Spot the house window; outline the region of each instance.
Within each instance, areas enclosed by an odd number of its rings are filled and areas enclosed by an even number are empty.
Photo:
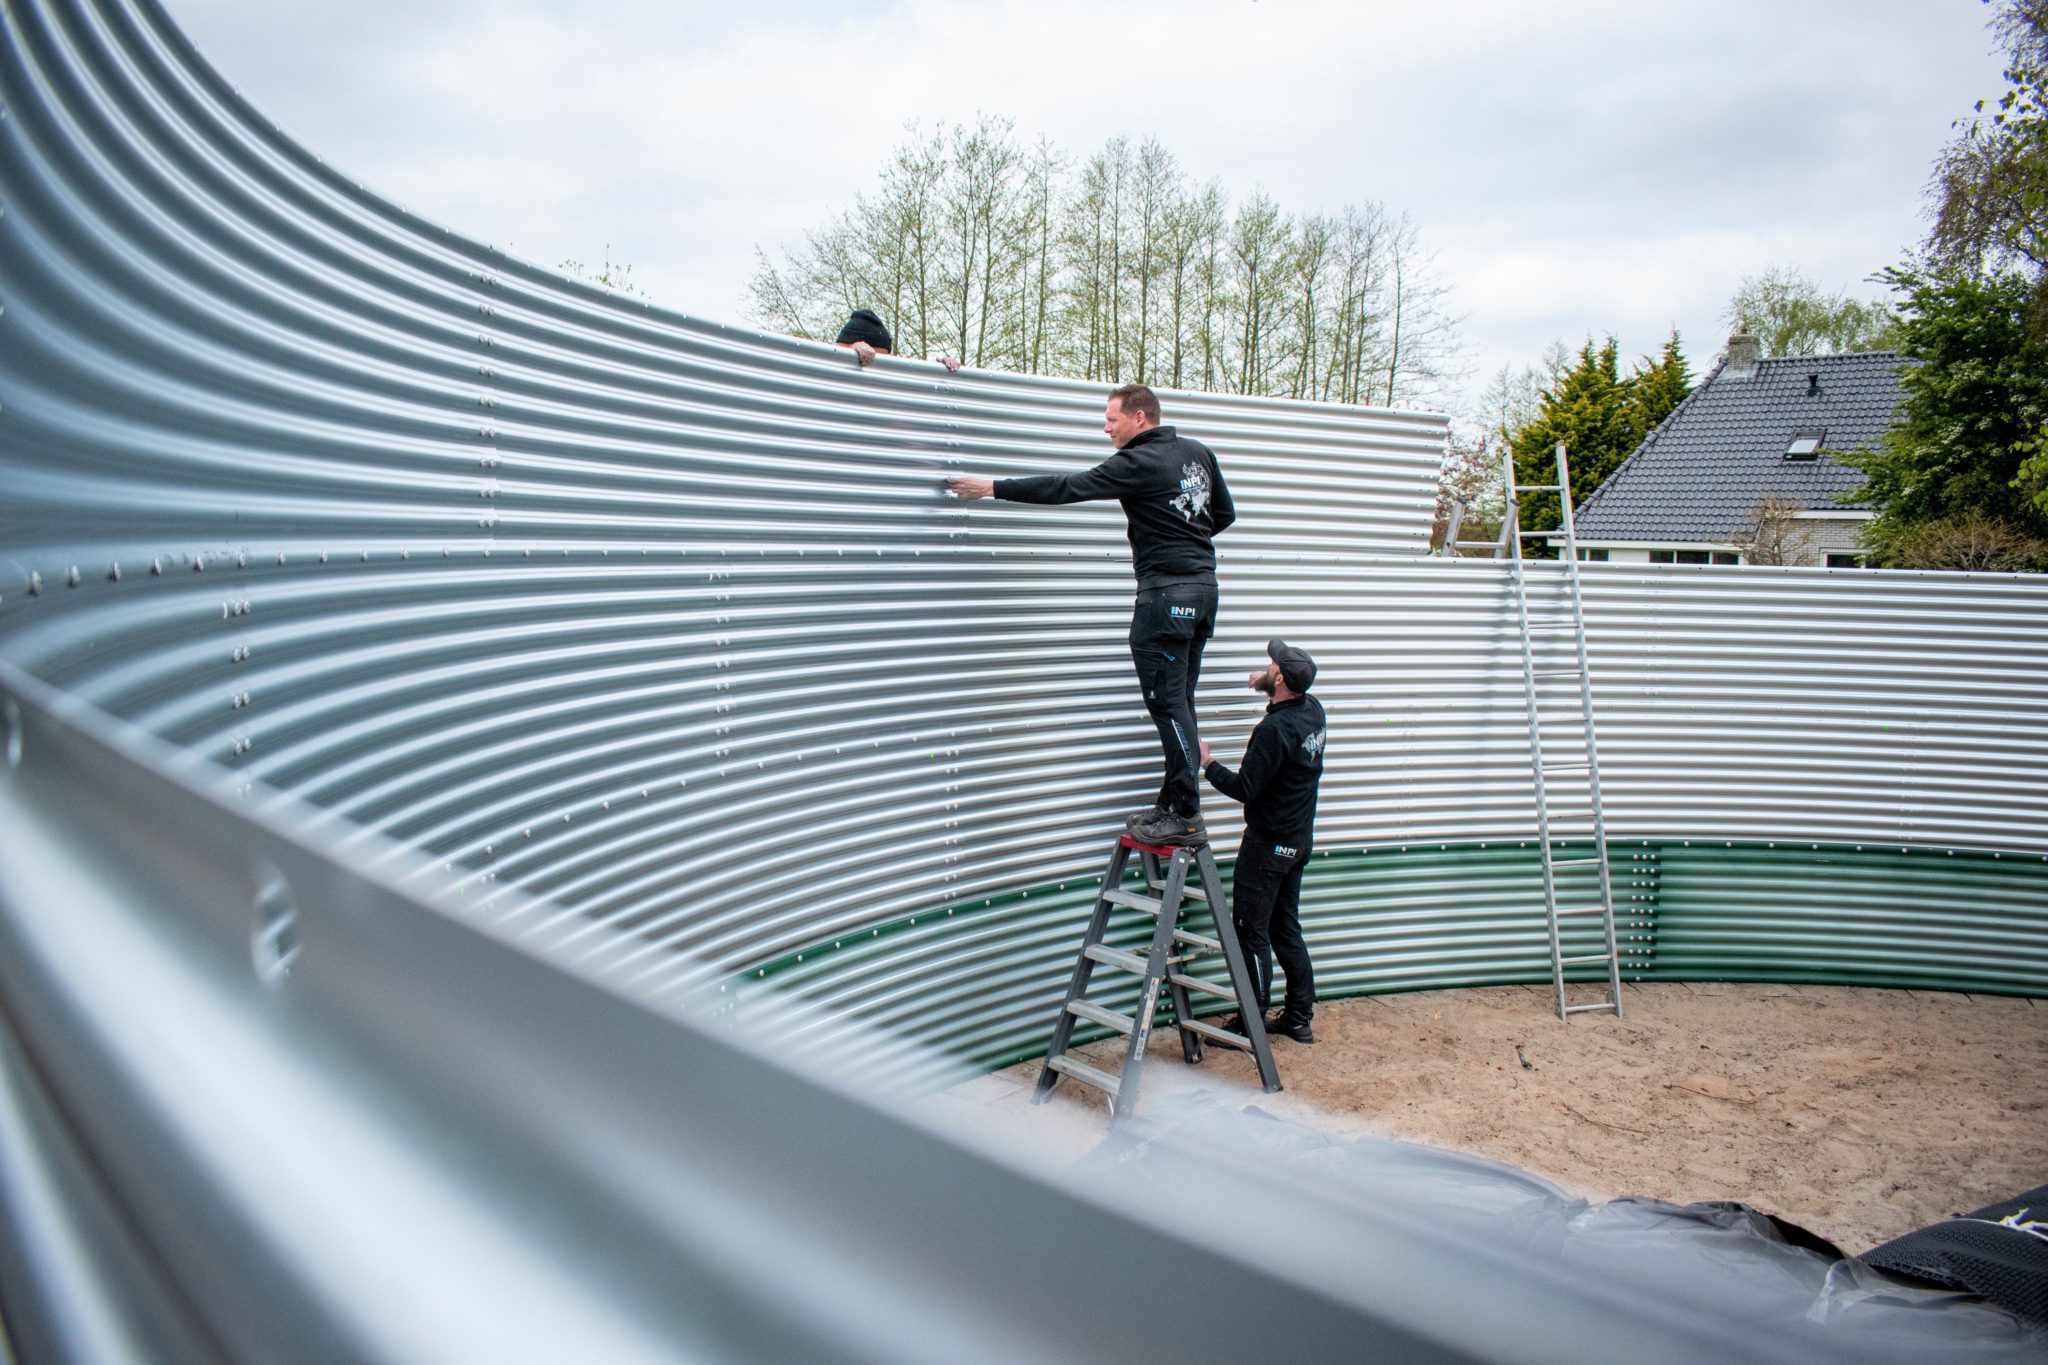
[[[1830,552],[1825,555],[1825,566],[1831,568],[1868,568],[1868,559],[1866,555],[1846,552]]]
[[[1740,555],[1735,552],[1695,550],[1650,550],[1649,562],[1656,564],[1706,564],[1733,565],[1741,563]]]
[[[1580,547],[1578,551],[1578,558],[1582,561],[1607,562],[1610,558],[1610,551],[1605,548],[1594,548]]]
[[[1825,438],[1825,430],[1821,428],[1805,428],[1794,432],[1784,452],[1784,459],[1788,462],[1815,462]]]

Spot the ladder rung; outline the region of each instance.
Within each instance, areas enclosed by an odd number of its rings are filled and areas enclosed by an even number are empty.
[[[1567,621],[1563,622],[1532,622],[1526,627],[1530,634],[1555,635],[1575,631],[1577,626],[1575,622]]]
[[[1601,954],[1559,958],[1559,965],[1566,966],[1586,965],[1611,961],[1611,954]]]
[[[1573,771],[1578,770],[1589,771],[1592,765],[1588,762],[1576,761],[1572,762],[1549,763],[1543,764],[1543,770],[1547,772],[1556,771]]]
[[[1141,976],[1146,973],[1147,959],[1128,952],[1112,948],[1102,944],[1090,944],[1084,950],[1084,955],[1095,961],[1118,967]]]
[[[1189,881],[1183,885],[1182,896],[1183,900],[1194,900],[1206,904],[1207,900],[1206,894],[1201,886],[1193,881]],[[1153,891],[1163,893],[1164,887],[1162,882],[1148,882],[1148,888]]]
[[[1132,1018],[1084,999],[1069,1001],[1066,1007],[1069,1013],[1127,1036],[1135,1029],[1136,1021]]]
[[[1047,1059],[1047,1068],[1103,1090],[1113,1097],[1117,1095],[1120,1088],[1120,1078],[1079,1060],[1064,1056]]]
[[[1223,944],[1217,939],[1188,930],[1176,929],[1173,936],[1175,940],[1198,948],[1208,953],[1221,952]]]
[[[1174,984],[1186,989],[1215,996],[1235,1003],[1237,998],[1234,990],[1228,986],[1179,973],[1170,973],[1168,979]]]
[[[1544,537],[1549,537],[1561,534],[1556,528],[1542,530],[1519,530],[1518,535],[1523,538]]]
[[[1617,1010],[1617,1003],[1610,1000],[1601,1002],[1568,1006],[1563,1010],[1565,1014],[1598,1010]]]
[[[1554,913],[1559,918],[1590,915],[1602,915],[1606,913],[1605,907],[1599,906],[1577,907],[1557,909]]]
[[[1140,910],[1156,915],[1161,909],[1162,903],[1159,898],[1119,889],[1109,889],[1102,893],[1101,899],[1110,903]]]
[[[1532,669],[1533,676],[1540,678],[1547,677],[1573,677],[1582,675],[1583,670],[1575,667],[1568,668]]]
[[[1588,858],[1564,859],[1552,859],[1550,864],[1553,868],[1579,866],[1596,866],[1602,864],[1604,860],[1596,857]]]
[[[1185,1020],[1179,1026],[1219,1044],[1250,1051],[1251,1045],[1248,1037],[1199,1020]]]

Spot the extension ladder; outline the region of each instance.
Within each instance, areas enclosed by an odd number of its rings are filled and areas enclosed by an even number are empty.
[[[1511,576],[1518,615],[1544,896],[1556,1006],[1561,1020],[1579,1012],[1610,1010],[1619,1018],[1623,1013],[1615,913],[1594,722],[1578,552],[1566,448],[1561,442],[1556,448],[1557,484],[1516,487],[1512,451],[1504,462],[1507,493],[1499,547],[1511,561]],[[1556,491],[1561,503],[1562,603],[1533,608],[1521,545],[1525,538],[1558,534],[1551,531],[1523,531],[1519,525],[1519,492]],[[1565,969],[1605,965],[1605,995],[1598,1000],[1567,1003]],[[1598,919],[1601,944],[1567,947],[1565,922]],[[1590,855],[1560,857],[1559,844],[1590,848]],[[1577,708],[1556,693],[1575,682]],[[1570,641],[1570,657],[1557,659],[1555,645]],[[1575,726],[1584,757],[1572,752]],[[1546,752],[1546,734],[1554,741]]]
[[[1120,837],[1109,860],[1032,1101],[1043,1103],[1064,1075],[1106,1092],[1114,1121],[1135,1111],[1143,1058],[1163,986],[1188,1064],[1199,1063],[1203,1040],[1252,1053],[1267,1093],[1282,1089],[1264,1027],[1263,1003],[1254,999],[1252,981],[1234,931],[1228,929],[1219,878],[1209,847],[1175,848],[1142,844],[1127,834]],[[1068,1054],[1072,1033],[1079,1020],[1105,1027],[1128,1038],[1120,1073],[1113,1074]],[[1138,1008],[1129,1016],[1087,996],[1092,977],[1099,964],[1142,979]],[[1111,947],[1104,941],[1114,909],[1140,910],[1154,918],[1149,951],[1144,955]],[[1199,994],[1236,1002],[1243,1032],[1234,1032],[1194,1017],[1191,998]],[[1225,961],[1229,986],[1188,974],[1189,963],[1218,954]],[[1206,906],[1214,937],[1183,925],[1182,914],[1190,899]],[[1138,854],[1145,890],[1126,889],[1123,884],[1132,853]],[[1189,885],[1190,870],[1198,874],[1200,885]]]

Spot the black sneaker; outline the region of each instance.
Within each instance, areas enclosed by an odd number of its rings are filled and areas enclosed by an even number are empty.
[[[1207,844],[1208,838],[1205,824],[1200,815],[1182,816],[1161,814],[1154,818],[1131,825],[1127,832],[1137,842],[1157,846],[1180,847],[1199,847]]]
[[[1139,824],[1154,821],[1160,818],[1165,813],[1156,805],[1151,805],[1126,817],[1125,827],[1127,832],[1136,828]]]
[[[1309,1021],[1305,1020],[1296,1021],[1289,1019],[1283,1015],[1270,1021],[1267,1026],[1268,1034],[1288,1037],[1297,1043],[1306,1044],[1313,1044],[1315,1040]]]

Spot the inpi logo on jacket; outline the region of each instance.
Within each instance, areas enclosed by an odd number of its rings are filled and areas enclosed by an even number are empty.
[[[1191,606],[1182,606],[1177,605],[1169,607],[1170,617],[1192,619],[1197,616],[1197,610]]]
[[[1206,468],[1198,461],[1190,461],[1183,466],[1179,495],[1172,499],[1171,505],[1189,522],[1207,514],[1210,500],[1210,485]]]

